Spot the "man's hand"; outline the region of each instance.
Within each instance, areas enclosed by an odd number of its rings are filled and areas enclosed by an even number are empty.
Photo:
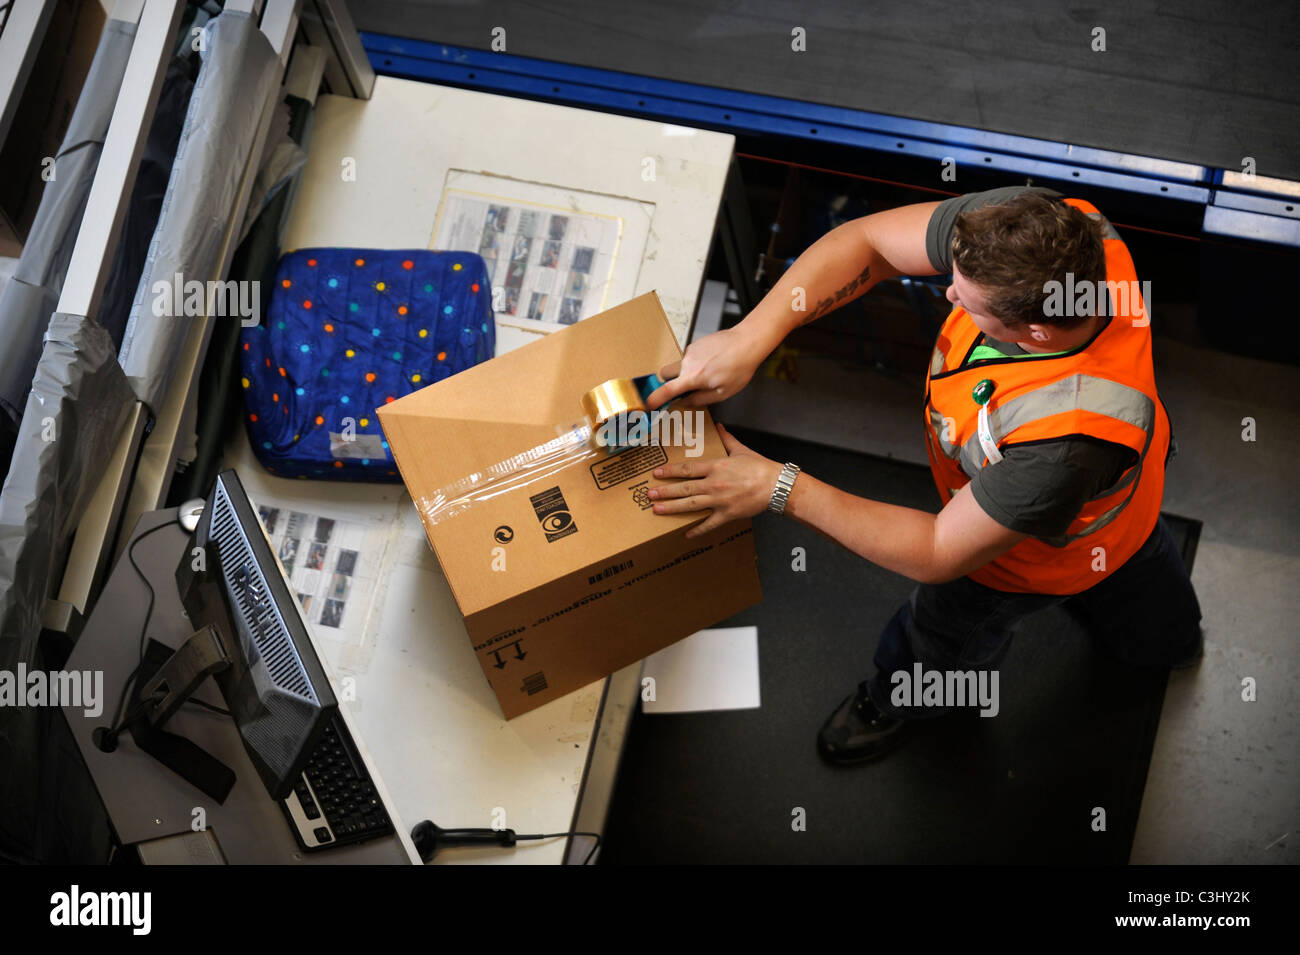
[[[701,536],[728,522],[754,516],[766,510],[783,465],[760,456],[743,445],[718,424],[718,429],[729,455],[725,458],[677,463],[655,469],[654,477],[680,479],[678,483],[651,489],[648,496],[655,501],[653,512],[663,514],[687,513],[707,509],[713,511],[706,520],[686,533],[686,537]]]
[[[679,401],[678,408],[696,408],[724,400],[744,388],[771,349],[767,349],[746,329],[739,325],[704,336],[689,345],[681,360],[664,367],[658,374],[667,382],[647,397],[646,410],[653,411],[673,399],[688,392],[693,392]]]
[[[1006,528],[987,515],[977,503],[968,483],[938,514],[850,495],[801,471],[787,504],[786,514],[877,565],[923,583],[941,583],[966,575],[1011,549],[1029,535]],[[655,469],[653,476],[678,480],[649,491],[656,513],[675,514],[712,510],[706,519],[685,534],[696,538],[730,521],[756,516],[766,510],[783,465],[759,455],[742,445],[719,424],[718,429],[730,457],[720,459],[682,462]]]

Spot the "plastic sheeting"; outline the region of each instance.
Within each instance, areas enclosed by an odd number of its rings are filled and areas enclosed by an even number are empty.
[[[276,104],[266,142],[266,147],[247,207],[243,227],[240,234],[240,245],[247,238],[260,214],[306,163],[307,153],[290,135],[291,119],[289,104],[283,100]]]
[[[0,669],[10,668],[27,654],[38,633],[47,586],[63,576],[54,563],[95,488],[101,462],[109,459],[134,397],[117,361],[111,339],[104,329],[82,317],[56,313],[52,317],[19,432],[13,463],[0,498]]]
[[[179,273],[183,282],[217,280],[228,223],[262,116],[262,107],[280,83],[280,62],[266,37],[247,15],[226,12],[208,26],[207,53],[193,93],[159,221],[124,336],[121,363],[138,397],[152,409],[160,409],[171,384],[176,360],[193,326],[186,317],[158,317],[153,311],[156,283],[163,282],[171,290]]]
[[[42,252],[40,275],[18,277],[4,286],[0,389],[10,423],[20,417],[10,469],[0,496],[0,669],[32,668],[41,658],[39,637],[46,593],[61,579],[68,543],[96,486],[102,463],[111,456],[137,395],[156,410],[168,392],[177,354],[192,327],[185,319],[156,318],[149,308],[154,277],[216,279],[226,230],[263,109],[279,79],[279,63],[266,38],[246,15],[225,13],[209,24],[208,49],[188,109],[177,155],[119,359],[111,333],[92,319],[50,312],[55,307],[130,49],[134,29],[110,20],[59,159],[38,214],[48,226],[27,244]],[[40,751],[47,736],[36,709],[0,706],[0,852],[31,858],[43,778],[52,778]],[[36,353],[24,375],[23,350]]]
[[[275,106],[261,162],[249,200],[237,250],[228,278],[237,281],[260,281],[262,315],[269,299],[270,282],[274,279],[274,272],[264,276],[247,276],[235,268],[239,253],[262,212],[306,162],[306,153],[289,137],[290,113],[287,103],[282,101]],[[178,473],[184,473],[199,454],[200,438],[196,430],[199,417],[198,402],[192,402],[186,406],[179,425],[176,452]],[[220,345],[228,341],[226,335],[217,332],[233,332],[237,337],[240,327],[238,322],[227,321],[224,325],[215,325],[209,343],[209,356],[214,345]],[[197,492],[179,499],[206,495],[209,481]]]
[[[42,353],[42,342],[52,313],[56,307],[136,31],[135,25],[111,18],[106,24],[63,143],[55,157],[54,178],[46,184],[38,210],[17,267],[0,294],[0,341],[6,343],[0,354],[0,422],[10,442],[17,433],[28,391]],[[0,459],[0,469],[8,466],[7,452]]]
[[[199,65],[199,56],[174,58],[168,68],[140,163],[112,270],[104,292],[102,308],[96,319],[112,334],[116,347],[120,348],[131,311],[138,282],[144,268],[151,240],[156,229]]]
[[[178,504],[191,498],[206,496],[213,484],[222,452],[231,433],[242,426],[243,404],[242,390],[234,383],[239,374],[238,347],[242,327],[229,323],[214,327],[200,382],[196,412],[196,452],[190,465],[172,481],[168,504]],[[248,236],[237,251],[231,265],[230,278],[243,281],[260,281],[262,315],[267,313],[279,252],[279,241],[295,187],[291,182],[268,190],[264,210],[254,222]],[[289,95],[286,99],[289,114],[288,135],[300,148],[309,140],[313,105],[307,100]]]
[[[94,490],[100,463],[108,459],[135,401],[107,332],[84,317],[53,314],[18,433],[12,465],[0,497],[0,669],[16,672],[20,662],[30,669],[39,658],[37,645],[47,588],[60,578],[65,545]],[[42,755],[36,742],[41,720],[38,711],[25,707],[0,707],[0,842],[23,845],[35,818]]]

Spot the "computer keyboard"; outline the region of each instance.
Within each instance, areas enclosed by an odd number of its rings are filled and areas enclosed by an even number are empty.
[[[301,846],[310,851],[357,843],[393,832],[393,827],[370,777],[341,718],[336,715],[327,726],[291,796],[282,803]]]

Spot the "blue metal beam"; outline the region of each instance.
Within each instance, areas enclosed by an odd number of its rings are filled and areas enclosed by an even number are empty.
[[[468,87],[487,92],[549,101],[739,134],[764,134],[836,144],[939,162],[951,159],[959,167],[973,167],[1195,203],[1206,207],[1205,230],[1220,234],[1300,246],[1300,215],[1292,195],[1224,188],[1222,170],[1200,165],[781,98],[372,33],[360,34],[375,73]]]

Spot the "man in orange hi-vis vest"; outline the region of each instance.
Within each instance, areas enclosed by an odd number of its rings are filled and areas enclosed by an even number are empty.
[[[820,754],[836,764],[869,761],[899,745],[909,721],[976,704],[976,682],[996,671],[1021,617],[1063,602],[1112,653],[1135,666],[1192,666],[1202,655],[1201,608],[1160,511],[1165,466],[1172,452],[1171,424],[1153,379],[1150,319],[1130,254],[1109,222],[1090,204],[1043,188],[1011,187],[880,212],[840,225],[809,248],[743,322],[692,343],[680,362],[660,372],[667,381],[646,403],[652,410],[677,397],[685,408],[722,400],[739,391],[786,335],[895,276],[952,274],[947,296],[953,307],[936,340],[928,369],[923,420],[933,478],[944,506],[938,515],[850,495],[801,472],[796,463],[763,459],[722,430],[729,457],[667,466],[654,473],[670,482],[651,491],[657,513],[711,512],[691,535],[767,510],[789,515],[878,565],[919,582],[882,633],[875,654],[876,671],[835,709],[817,736]]]

